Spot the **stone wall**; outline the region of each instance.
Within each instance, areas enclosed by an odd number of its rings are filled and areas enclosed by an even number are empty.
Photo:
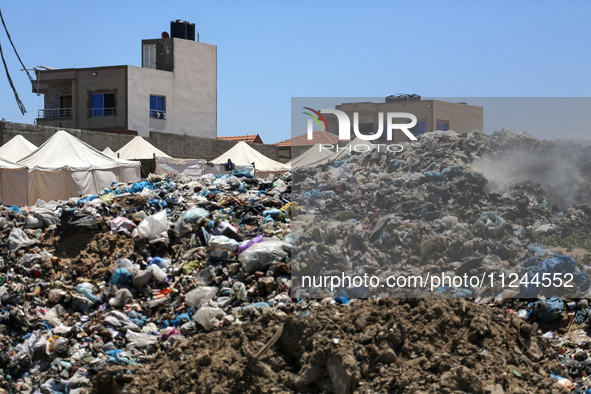
[[[130,135],[113,133],[35,125],[0,121],[0,143],[3,144],[20,134],[38,147],[59,130],[64,130],[99,150],[103,150],[108,146],[115,152],[122,147],[132,139],[135,135]],[[178,158],[193,158],[210,160],[215,158],[234,146],[236,142],[199,137],[151,131],[149,137],[143,137],[151,144],[173,157]],[[254,144],[248,144],[264,155],[275,160],[279,159],[278,147],[274,145]]]

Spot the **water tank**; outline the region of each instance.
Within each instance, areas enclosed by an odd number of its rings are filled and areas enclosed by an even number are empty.
[[[178,38],[187,39],[188,26],[188,22],[182,21],[179,19],[175,20],[177,21],[171,21],[170,25],[171,35],[172,38]]]
[[[195,24],[193,23],[188,23],[187,21],[187,39],[193,41],[195,41]]]

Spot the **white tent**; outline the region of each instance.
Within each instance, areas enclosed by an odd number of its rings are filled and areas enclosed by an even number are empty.
[[[218,164],[225,164],[230,158],[236,168],[250,165],[254,163],[257,178],[258,177],[264,178],[273,173],[279,173],[288,171],[291,169],[280,162],[279,162],[265,156],[253,148],[243,141],[241,141],[227,151],[213,160],[211,162]]]
[[[61,130],[57,132],[34,152],[17,163],[28,167],[29,172],[28,181],[29,195],[28,200],[31,205],[35,203],[37,199],[49,200],[66,199],[80,195],[100,193],[113,182],[136,182],[140,180],[140,163],[117,159],[108,156],[66,132]]]
[[[0,198],[3,204],[8,205],[16,205],[20,207],[27,205],[28,193],[28,172],[26,166],[21,165],[0,159]]]
[[[38,148],[21,135],[17,135],[1,147],[0,148],[0,158],[1,158],[10,162],[15,162],[19,160],[28,155]]]
[[[323,144],[317,143],[309,149],[304,152],[285,165],[292,168],[297,168],[307,166],[314,166],[322,163],[325,159],[336,153],[332,150],[326,148]]]
[[[107,146],[102,152],[103,153],[111,157],[116,157],[116,156],[115,152],[110,149],[111,148]]]
[[[129,142],[116,152],[115,156],[119,155],[118,157],[122,159],[133,160],[149,159],[153,159],[155,154],[156,157],[164,157],[168,158],[171,157],[162,151],[152,145],[141,137],[140,136],[136,136]]]

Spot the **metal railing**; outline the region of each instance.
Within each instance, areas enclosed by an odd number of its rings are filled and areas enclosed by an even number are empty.
[[[157,110],[150,110],[150,116],[151,118],[162,119],[166,119],[166,113],[165,111]]]
[[[116,116],[116,109],[114,108],[91,108],[89,112],[89,117],[109,117]]]
[[[58,118],[71,117],[72,115],[72,108],[54,108],[50,109],[39,109],[38,112],[38,118]]]

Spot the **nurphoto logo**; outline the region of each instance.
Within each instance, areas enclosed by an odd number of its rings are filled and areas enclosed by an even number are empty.
[[[400,130],[412,141],[418,140],[409,129],[413,128],[417,123],[417,119],[415,115],[407,112],[386,112],[386,123],[384,123],[384,112],[378,112],[378,130],[372,134],[362,134],[359,127],[359,116],[358,112],[353,112],[353,131],[356,138],[366,141],[375,141],[381,139],[385,128],[387,141],[393,141],[393,130]],[[314,121],[317,123],[321,131],[329,132],[327,122],[322,114],[332,114],[336,116],[338,124],[338,134],[339,140],[351,140],[351,121],[348,115],[344,111],[333,109],[321,109],[318,111],[308,107],[302,107],[311,112],[302,112],[310,117],[307,122],[307,140],[313,140],[314,127]],[[358,152],[362,152],[369,151],[375,147],[379,150],[381,144],[373,146],[359,144],[351,148]],[[396,144],[387,146],[387,150],[391,152],[400,152],[404,149],[401,145]],[[323,144],[320,149],[332,149],[336,147],[330,144]],[[401,123],[397,122],[406,118],[411,122]],[[396,146],[395,150],[390,148]]]
[[[334,109],[322,109],[318,111],[308,107],[302,107],[314,113],[303,112],[313,119],[308,119],[307,128],[307,136],[308,140],[313,140],[313,120],[315,120],[322,130],[321,120],[324,125],[324,131],[328,132],[328,126],[322,114],[332,114],[337,117],[339,134],[339,140],[350,140],[351,123],[349,117],[345,112]],[[418,139],[408,130],[417,124],[417,119],[415,115],[405,112],[389,112],[385,114],[387,122],[386,127],[387,140],[392,142],[394,130],[400,130],[411,140],[415,141]],[[371,141],[379,139],[382,135],[384,130],[384,112],[378,112],[378,130],[373,134],[369,135],[361,133],[359,129],[359,116],[358,112],[353,112],[353,130],[356,137],[362,140]],[[409,119],[410,123],[394,123],[394,119]]]

